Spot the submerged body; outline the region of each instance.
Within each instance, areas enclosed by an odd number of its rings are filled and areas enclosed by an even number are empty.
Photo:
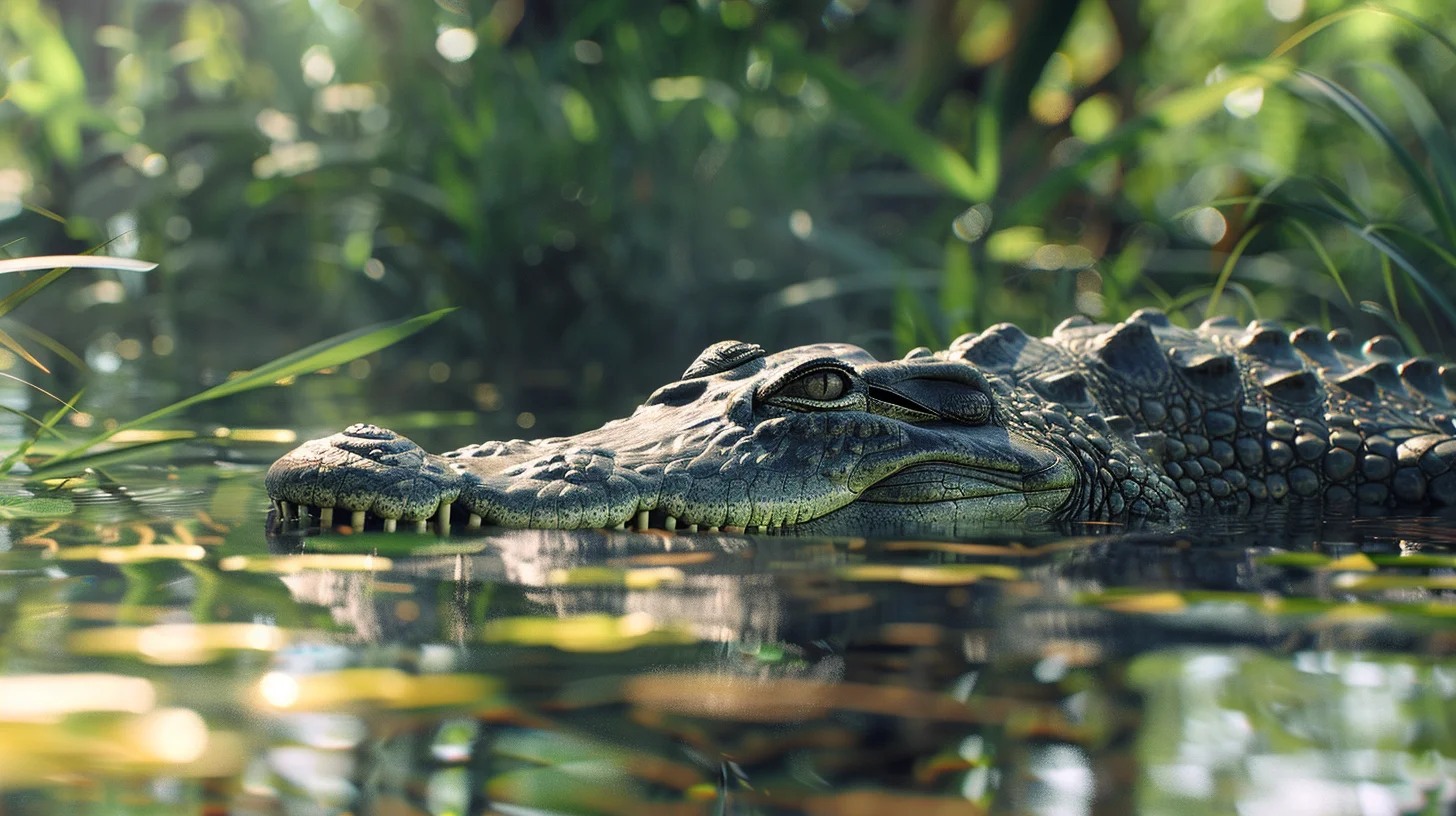
[[[880,362],[855,346],[822,343],[767,355],[759,346],[731,341],[710,346],[677,381],[661,388],[630,416],[577,436],[529,441],[491,442],[437,455],[386,429],[363,424],[298,447],[269,469],[266,488],[286,519],[316,511],[325,526],[378,519],[390,530],[400,521],[481,524],[537,528],[793,529],[801,533],[852,534],[922,531],[953,535],[999,524],[1038,525],[1066,521],[1174,521],[1190,513],[1243,511],[1296,497],[1334,507],[1456,504],[1456,442],[1451,414],[1456,371],[1404,353],[1395,339],[1381,336],[1359,346],[1348,332],[1284,331],[1272,323],[1211,320],[1194,330],[1172,326],[1162,313],[1145,310],[1111,326],[1074,317],[1040,340],[1008,324],[960,337],[945,351],[916,350],[900,361]]]

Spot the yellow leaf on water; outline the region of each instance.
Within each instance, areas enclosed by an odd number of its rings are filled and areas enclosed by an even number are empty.
[[[1377,571],[1378,568],[1370,558],[1364,553],[1355,553],[1339,558],[1317,568],[1322,571],[1349,571],[1372,572]]]
[[[1161,614],[1183,612],[1187,607],[1187,601],[1177,592],[1157,592],[1111,599],[1101,602],[1103,607],[1114,611],[1149,614]]]

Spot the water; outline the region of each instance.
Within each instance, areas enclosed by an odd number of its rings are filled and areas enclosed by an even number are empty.
[[[209,455],[113,466],[104,477],[55,485],[46,502],[0,497],[0,674],[0,813],[779,814],[1438,814],[1456,810],[1456,559],[1451,519],[1292,520],[1189,536],[1089,527],[1071,536],[1009,536],[954,542],[578,532],[269,535],[261,477],[272,447],[219,464]]]

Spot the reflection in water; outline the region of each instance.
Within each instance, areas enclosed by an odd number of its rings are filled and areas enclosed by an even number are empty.
[[[1456,605],[1452,605],[1455,527],[1445,520],[1295,520],[1274,529],[1164,535],[1089,528],[1084,536],[954,542],[841,540],[588,532],[502,532],[473,536],[266,536],[258,472],[207,467],[168,481],[142,469],[127,492],[83,483],[32,506],[16,499],[0,540],[0,812],[15,813],[109,812],[631,814],[1127,813],[1354,814],[1444,813],[1456,806]]]

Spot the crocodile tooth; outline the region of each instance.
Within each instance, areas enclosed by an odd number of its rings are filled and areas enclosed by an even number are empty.
[[[428,527],[429,523],[428,519],[419,519],[414,522],[415,530],[416,534],[424,534],[428,532]]]
[[[326,530],[333,528],[333,521],[334,507],[320,507],[320,527]]]
[[[669,515],[665,517],[663,529],[667,531],[675,531],[677,526],[677,519],[674,517]]]
[[[699,524],[693,523],[688,525],[688,533],[697,533],[699,530]]]
[[[649,511],[645,509],[642,509],[637,512],[635,526],[638,531],[649,529]]]
[[[758,525],[756,528],[756,534],[763,535],[767,534],[767,525]]]
[[[477,529],[481,527],[482,521],[480,514],[471,513],[468,518],[467,527],[469,529]]]
[[[706,528],[706,532],[713,533],[718,533],[721,529],[717,526],[710,526]]]
[[[450,518],[452,502],[441,502],[437,514],[437,530],[442,535],[448,534],[450,525]]]
[[[286,530],[291,521],[292,511],[292,507],[290,503],[286,501],[279,501],[279,515],[281,527]]]
[[[617,530],[625,530],[626,526],[625,522],[620,522],[614,525],[612,529]]]
[[[297,511],[298,517],[298,525],[300,529],[308,529],[310,526],[310,507],[307,505],[298,505]]]
[[[366,512],[362,510],[357,510],[352,512],[351,517],[351,526],[355,532],[364,530],[366,516]]]
[[[282,515],[279,501],[273,500],[271,503],[273,514],[272,526],[269,532],[274,532],[281,528],[282,520]]]
[[[392,518],[385,518],[383,521],[383,528],[384,532],[391,533],[396,532],[397,528],[397,520]]]

